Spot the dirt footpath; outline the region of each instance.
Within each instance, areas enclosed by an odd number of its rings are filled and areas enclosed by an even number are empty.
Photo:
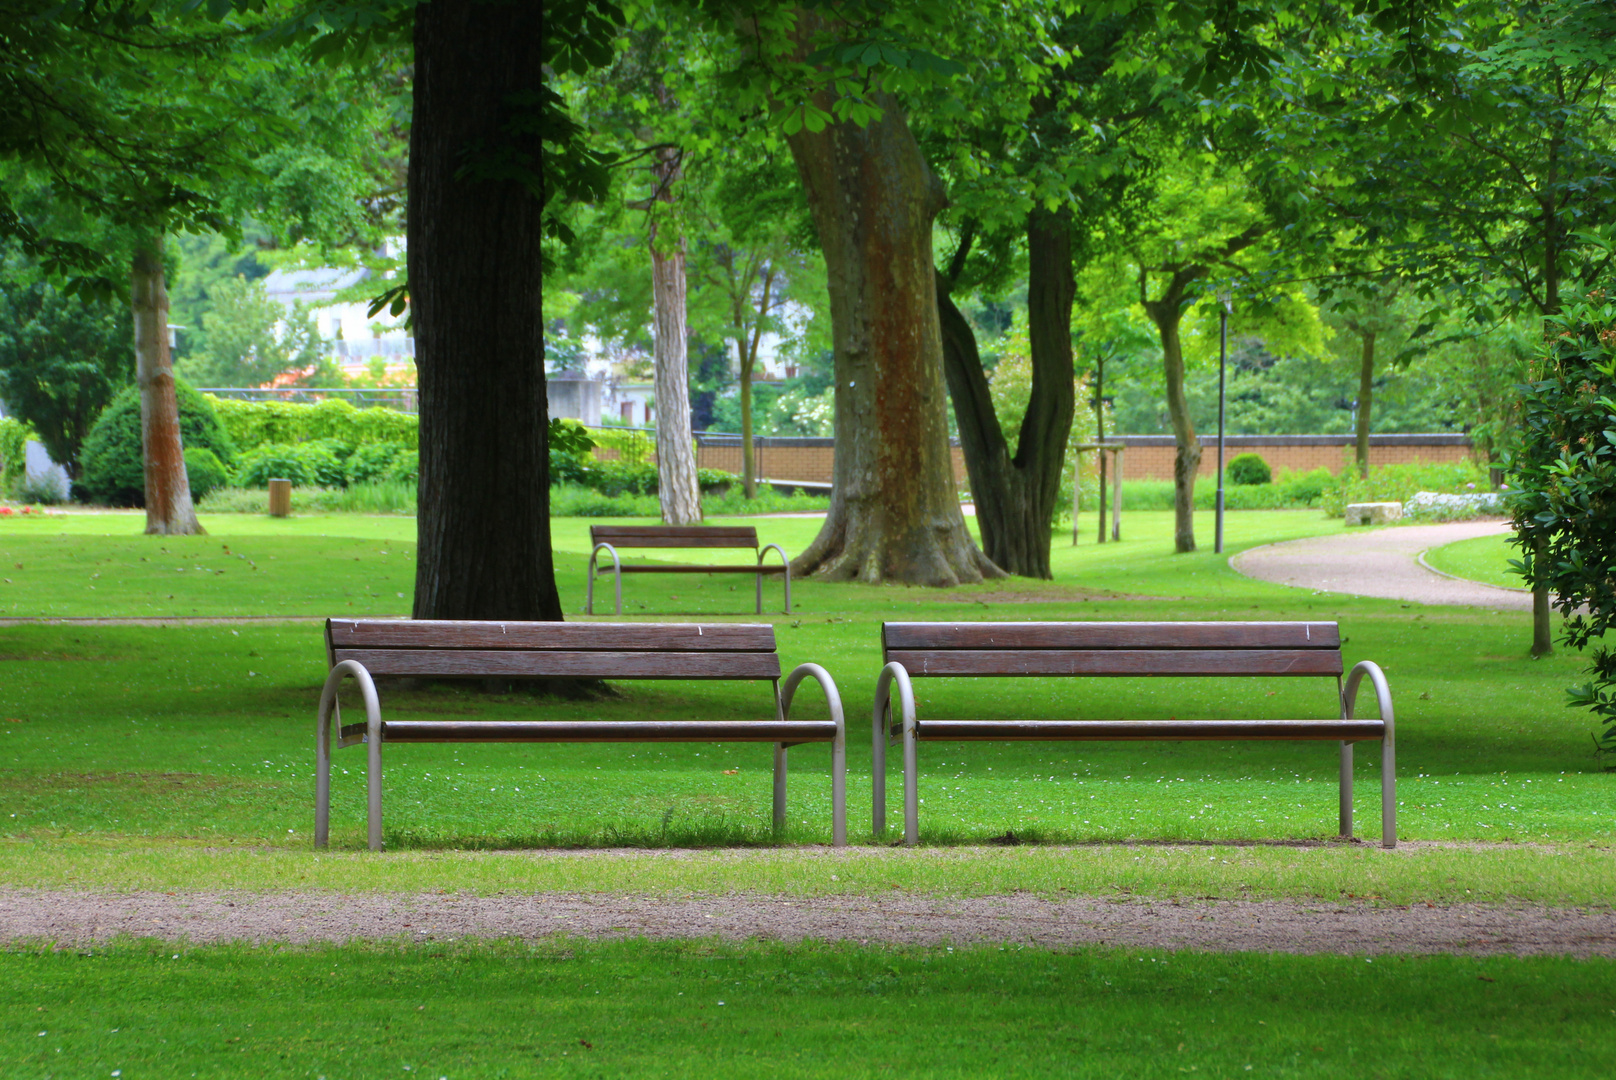
[[[1616,909],[1482,906],[1378,906],[1365,902],[1050,900],[1027,895],[958,899],[912,896],[789,898],[749,895],[676,899],[625,895],[517,894],[492,895],[185,892],[112,894],[0,889],[0,944],[50,941],[62,946],[85,945],[127,935],[201,944],[228,941],[307,943],[373,939],[538,938],[559,934],[598,939],[638,937],[792,941],[809,940],[920,945],[1020,943],[1048,947],[1102,945],[1138,948],[1302,953],[1616,956]]]

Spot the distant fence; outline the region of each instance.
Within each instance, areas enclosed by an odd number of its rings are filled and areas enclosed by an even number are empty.
[[[1226,456],[1249,452],[1258,453],[1278,475],[1281,471],[1310,471],[1322,467],[1337,475],[1353,457],[1354,437],[1349,435],[1226,436]],[[759,477],[829,483],[834,475],[834,446],[831,438],[785,437],[754,438],[756,472]],[[1388,434],[1370,436],[1370,468],[1393,464],[1458,462],[1471,457],[1470,437],[1459,434]],[[1124,480],[1172,480],[1176,446],[1172,436],[1126,435],[1106,437],[1129,447],[1121,456]],[[698,466],[741,472],[742,439],[738,434],[696,432]],[[1216,469],[1216,438],[1203,435],[1199,476],[1213,476]],[[962,453],[956,440],[952,447],[955,481],[963,487],[968,483]],[[615,451],[599,450],[602,459],[615,458]]]

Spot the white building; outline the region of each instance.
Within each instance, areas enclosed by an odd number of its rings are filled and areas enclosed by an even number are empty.
[[[262,281],[268,297],[284,305],[290,314],[296,304],[311,312],[325,351],[346,369],[361,370],[378,356],[391,365],[401,365],[415,356],[414,338],[404,327],[404,317],[380,312],[374,318],[368,315],[369,300],[347,301],[337,299],[341,292],[368,280],[375,282],[374,293],[379,294],[386,289],[386,281],[364,268],[317,268],[273,271]]]

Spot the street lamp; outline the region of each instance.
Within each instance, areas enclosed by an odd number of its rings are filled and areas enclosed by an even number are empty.
[[[1228,292],[1222,290],[1219,294],[1220,306],[1220,354],[1218,396],[1217,472],[1216,506],[1215,513],[1215,553],[1223,553],[1225,502],[1224,484],[1226,376],[1228,321],[1231,313],[1231,300]]]

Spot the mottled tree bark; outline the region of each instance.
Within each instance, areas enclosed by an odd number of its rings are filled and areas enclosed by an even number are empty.
[[[138,241],[131,265],[131,286],[137,383],[140,395],[147,535],[190,535],[204,533],[196,517],[190,492],[179,423],[176,391],[170,356],[167,322],[169,309],[163,264],[163,238],[155,233]]]
[[[654,348],[654,396],[656,411],[656,448],[660,506],[663,522],[673,525],[699,524],[701,512],[689,408],[686,309],[687,290],[685,269],[686,253],[683,235],[659,235],[658,226],[653,222],[650,241],[653,266]],[[673,202],[673,185],[680,177],[678,149],[667,147],[657,150],[655,201],[667,204]]]
[[[1075,404],[1070,322],[1075,293],[1068,222],[1065,217],[1040,210],[1030,215],[1027,227],[1029,259],[1029,334],[1032,356],[1032,388],[1013,457],[994,410],[973,331],[949,295],[953,276],[938,275],[938,295],[946,374],[972,490],[984,555],[1005,572],[1030,577],[1050,579],[1051,530]]]
[[[1162,346],[1167,406],[1176,444],[1174,467],[1175,499],[1175,552],[1184,553],[1196,551],[1193,522],[1193,490],[1202,454],[1201,446],[1194,430],[1184,389],[1185,371],[1180,328],[1186,287],[1194,278],[1188,270],[1173,271],[1161,296],[1154,300],[1145,295],[1145,279],[1142,271],[1140,282],[1142,306],[1157,328]]]
[[[530,114],[542,88],[539,58],[540,5],[479,3],[475,0],[434,0],[417,8],[415,27],[414,111],[409,162],[408,262],[420,384],[420,502],[414,614],[415,619],[561,620],[562,612],[554,577],[549,522],[548,428],[540,298],[541,202],[499,165],[499,159],[527,161],[536,172],[540,149]]]
[[[806,190],[826,260],[834,342],[836,456],[830,509],[820,534],[793,563],[793,572],[839,579],[943,586],[975,581],[1002,573],[977,548],[965,526],[952,469],[946,422],[941,339],[931,240],[932,221],[946,201],[942,187],[925,162],[895,98],[881,96],[882,117],[866,126],[836,122],[815,133],[803,128],[788,140]]]
[[[1360,382],[1357,404],[1355,435],[1356,463],[1361,476],[1367,477],[1369,473],[1369,439],[1372,416],[1374,380],[1375,349],[1377,334],[1374,329],[1366,329],[1361,333]]]

